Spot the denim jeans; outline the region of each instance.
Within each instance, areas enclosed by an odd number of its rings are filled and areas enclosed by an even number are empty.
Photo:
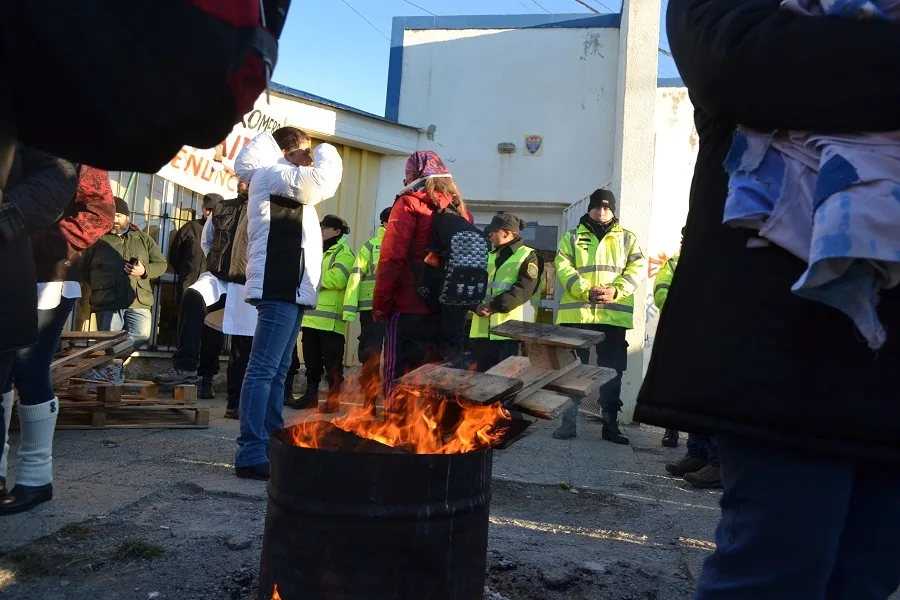
[[[257,305],[258,319],[240,398],[240,433],[237,439],[238,448],[235,459],[235,467],[244,467],[257,465],[268,461],[267,447],[270,433],[284,426],[282,415],[284,395],[284,383],[300,330],[303,312],[302,306],[292,303],[263,300]]]
[[[715,437],[709,435],[689,433],[687,441],[687,456],[694,458],[699,458],[708,461],[709,464],[716,467],[720,467],[720,462],[717,443]]]
[[[718,440],[724,490],[721,502],[722,516],[715,535],[717,550],[704,562],[694,599],[702,600],[886,600],[900,584],[900,468],[895,464],[811,454],[775,446],[767,442],[721,435]]]
[[[16,350],[10,378],[19,392],[19,402],[23,405],[36,405],[52,400],[55,395],[50,379],[50,365],[56,352],[63,329],[78,299],[63,298],[57,307],[47,310],[38,310],[38,344]],[[11,385],[6,385],[5,389],[11,389]]]
[[[100,311],[95,312],[98,330],[103,331],[113,331],[126,330],[130,336],[135,350],[141,349],[150,338],[152,327],[151,309],[143,309],[129,308],[116,310]]]

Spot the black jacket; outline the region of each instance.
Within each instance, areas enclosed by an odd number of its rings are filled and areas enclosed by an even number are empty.
[[[211,216],[213,233],[212,243],[207,259],[208,270],[220,280],[245,285],[246,280],[248,242],[247,211],[248,195],[239,195],[238,197],[217,203]]]
[[[170,243],[168,261],[175,273],[177,281],[182,293],[196,281],[201,273],[206,270],[206,258],[202,250],[201,240],[205,220],[197,219],[189,222],[182,226],[173,237]]]
[[[883,293],[879,313],[888,333],[888,342],[876,355],[866,346],[847,316],[825,305],[799,298],[789,290],[806,265],[778,247],[747,249],[748,232],[721,225],[728,181],[722,165],[737,123],[759,130],[792,129],[835,132],[900,131],[900,26],[887,23],[801,17],[779,8],[780,0],[669,0],[668,33],[673,54],[694,103],[700,143],[680,261],[661,317],[648,372],[638,398],[636,421],[685,430],[740,434],[841,456],[900,461],[900,289]]]
[[[495,296],[490,303],[491,310],[500,313],[506,313],[530,301],[539,286],[543,272],[543,260],[533,251],[528,258],[521,265],[518,279],[511,289]],[[498,269],[503,264],[516,252],[520,249],[524,242],[520,237],[497,250],[494,266]],[[537,272],[537,277],[532,275]]]
[[[37,340],[37,311],[36,276],[31,244],[30,234],[55,223],[75,196],[77,180],[76,165],[20,144],[17,148],[0,208],[0,353],[34,344]]]

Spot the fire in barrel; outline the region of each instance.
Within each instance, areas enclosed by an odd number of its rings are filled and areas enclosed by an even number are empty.
[[[476,407],[441,397],[439,384],[401,387],[395,398],[403,408],[377,419],[361,409],[331,420],[308,420],[275,433],[270,444],[271,474],[260,578],[260,599],[309,600],[481,600],[484,591],[493,446],[522,426],[498,402]],[[433,381],[439,374],[426,368],[425,379]]]

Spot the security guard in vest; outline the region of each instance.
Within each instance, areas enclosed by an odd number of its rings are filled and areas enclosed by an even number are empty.
[[[661,311],[668,296],[668,291],[672,281],[679,257],[677,253],[676,255],[668,259],[662,266],[656,276],[654,288],[654,304]],[[679,431],[675,429],[667,429],[662,439],[662,446],[674,448],[677,447],[679,438]],[[682,238],[683,240],[684,229],[682,229]]]
[[[354,261],[354,254],[343,237],[350,229],[346,221],[334,215],[326,215],[320,223],[324,249],[321,280],[316,309],[305,312],[302,322],[302,352],[306,370],[306,391],[302,397],[288,405],[292,408],[304,409],[318,407],[318,388],[323,371],[329,387],[327,402],[321,412],[334,412],[338,409],[339,395],[343,381],[345,337],[345,326],[342,310],[345,290]]]
[[[627,366],[627,330],[633,328],[634,310],[634,296],[646,261],[634,233],[623,228],[616,217],[617,203],[614,195],[610,190],[598,189],[590,197],[588,212],[582,217],[578,226],[564,234],[559,244],[555,265],[558,279],[563,291],[556,320],[561,325],[604,332],[605,340],[596,346],[598,366],[614,369],[618,375],[599,389],[603,421],[602,438],[617,444],[629,444],[628,438],[621,433],[618,424],[618,413],[622,405],[620,397],[622,375]],[[575,438],[578,405],[574,404],[564,415],[562,425],[552,436],[557,439]],[[589,349],[577,351],[583,363],[589,363]]]
[[[372,301],[374,293],[376,271],[380,255],[381,244],[386,231],[392,207],[388,207],[380,213],[380,225],[375,236],[368,240],[361,248],[355,259],[347,285],[343,303],[343,319],[348,322],[353,322],[359,314],[361,329],[358,341],[358,357],[361,364],[360,382],[365,396],[365,409],[374,414],[378,393],[381,387],[380,374],[382,353],[385,334],[385,324],[374,320],[372,314]]]
[[[476,307],[470,330],[472,349],[479,371],[484,372],[509,357],[518,355],[519,342],[489,332],[491,328],[511,320],[534,322],[534,309],[532,299],[538,291],[543,273],[543,261],[533,249],[525,245],[519,234],[525,226],[524,222],[512,214],[499,212],[485,230],[494,247],[488,257],[488,295],[483,303]]]

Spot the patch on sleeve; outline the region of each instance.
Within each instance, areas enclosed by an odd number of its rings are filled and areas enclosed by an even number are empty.
[[[538,266],[535,262],[531,262],[527,264],[527,273],[530,279],[538,279],[539,271]]]

